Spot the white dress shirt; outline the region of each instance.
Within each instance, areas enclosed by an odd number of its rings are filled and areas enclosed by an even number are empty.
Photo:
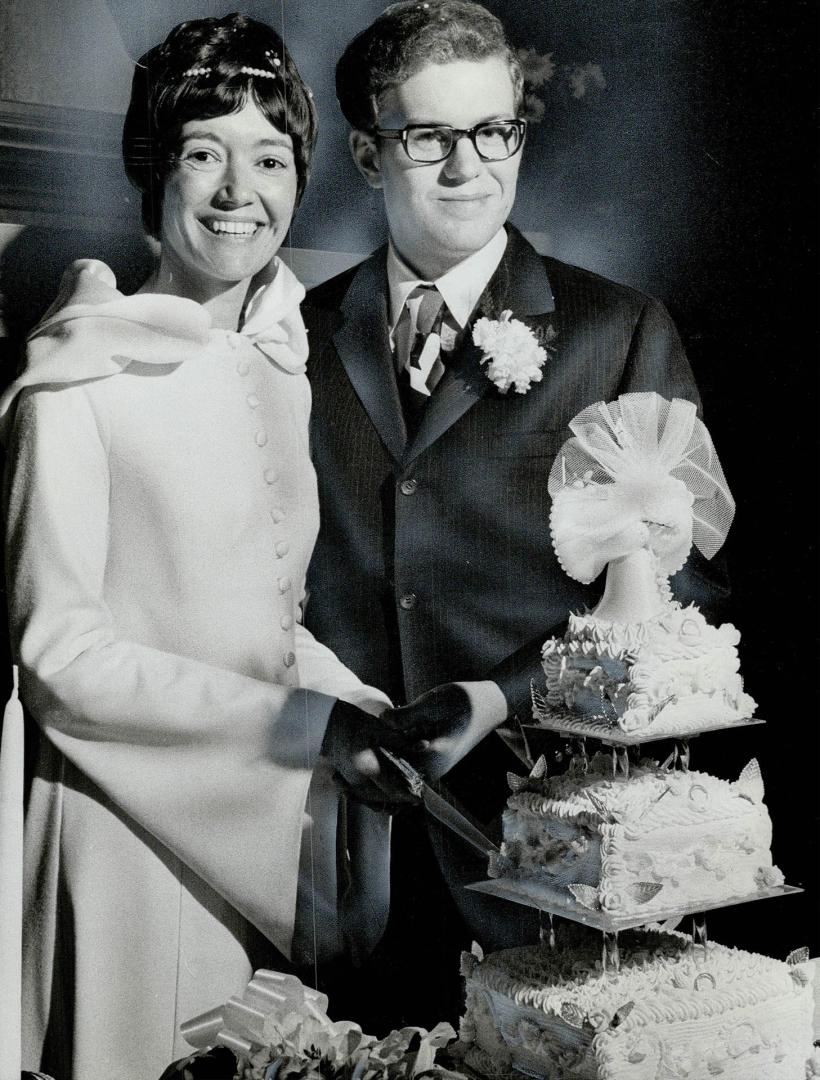
[[[447,309],[441,330],[441,346],[444,352],[452,350],[459,332],[464,329],[475,306],[499,264],[507,246],[507,235],[503,226],[485,246],[433,281],[422,279],[405,263],[390,240],[387,258],[387,274],[390,297],[390,346],[395,350],[395,331],[408,297],[419,286],[434,285],[442,295]],[[411,310],[411,332],[414,336],[416,311]]]

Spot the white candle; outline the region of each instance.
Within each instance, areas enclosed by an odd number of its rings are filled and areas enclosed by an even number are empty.
[[[24,719],[18,695],[18,669],[14,667],[14,688],[3,715],[2,742],[0,746],[0,974],[0,1080],[20,1080],[21,1061],[22,906],[23,816],[24,780]]]

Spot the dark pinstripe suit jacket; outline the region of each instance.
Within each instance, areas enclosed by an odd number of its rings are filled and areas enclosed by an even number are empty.
[[[407,438],[388,335],[389,302],[383,248],[352,270],[311,291],[304,309],[311,349],[308,370],[313,392],[312,451],[319,479],[321,528],[310,568],[306,621],[311,630],[365,681],[383,689],[399,704],[445,681],[494,678],[524,723],[530,718],[530,681],[541,679],[540,647],[550,632],[561,632],[569,610],[582,610],[597,594],[569,578],[559,567],[550,542],[547,479],[552,461],[569,432],[566,424],[586,405],[631,391],[651,390],[700,402],[694,379],[673,324],[659,301],[585,271],[540,255],[511,227],[506,253],[476,310],[496,315],[507,308],[534,328],[552,327],[556,334],[542,379],[525,394],[500,394],[483,372],[469,334],[449,363],[414,436]],[[447,775],[446,784],[481,820],[490,821],[504,803],[506,768],[521,768],[498,740],[486,740]],[[679,599],[696,601],[708,615],[717,590],[697,555],[672,582]],[[483,876],[468,866],[466,878]],[[463,908],[463,889],[453,892]]]
[[[499,394],[478,364],[479,354],[467,334],[430,401],[414,437],[407,439],[388,336],[388,301],[384,250],[309,293],[304,310],[311,348],[308,369],[313,391],[312,450],[319,479],[322,523],[310,570],[307,618],[310,628],[363,678],[402,702],[443,681],[496,676],[514,708],[528,704],[530,678],[540,673],[539,648],[549,631],[595,595],[562,573],[549,540],[547,478],[554,456],[568,435],[567,424],[584,406],[628,391],[651,390],[700,402],[678,335],[662,305],[640,293],[539,254],[511,227],[507,251],[477,309],[494,315],[507,308],[534,328],[552,327],[557,335],[541,381],[524,394]]]

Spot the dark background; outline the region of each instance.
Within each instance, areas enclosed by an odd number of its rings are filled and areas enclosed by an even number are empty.
[[[767,727],[701,737],[693,747],[693,765],[733,779],[752,755],[760,757],[774,829],[774,854],[789,883],[806,886],[805,895],[716,912],[708,917],[711,937],[782,957],[804,943],[820,953],[818,906],[818,707],[817,414],[816,8],[799,0],[553,0],[535,3],[489,2],[508,26],[513,44],[552,54],[556,74],[538,90],[545,116],[530,130],[513,221],[550,253],[648,291],[666,301],[682,333],[704,398],[704,413],[739,509],[726,547],[734,590],[730,617],[742,632],[742,669]],[[49,147],[43,139],[27,148],[0,132],[0,220],[30,222],[0,259],[7,379],[19,336],[51,299],[63,267],[74,257],[93,256],[109,260],[126,288],[135,283],[147,256],[137,236],[136,199],[120,177],[116,158],[117,116],[87,111],[68,118],[75,134]],[[245,4],[248,13],[277,25],[315,93],[323,127],[313,180],[291,233],[294,247],[365,253],[384,238],[379,199],[358,178],[347,155],[345,127],[332,95],[333,63],[340,46],[382,9],[382,3],[288,2]],[[173,0],[148,6],[118,0],[109,4],[126,53],[136,56],[183,18],[226,12],[226,4]],[[606,83],[575,99],[568,77],[573,65],[599,64]],[[95,138],[108,148],[107,155],[85,158],[76,147]],[[103,109],[120,112],[128,95],[120,85]]]

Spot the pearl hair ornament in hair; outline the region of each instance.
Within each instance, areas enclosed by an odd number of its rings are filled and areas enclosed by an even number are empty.
[[[278,72],[247,66],[243,66],[239,68],[239,73],[242,74],[272,79],[277,78]]]
[[[281,66],[281,60],[277,57],[271,58],[269,53],[265,53],[269,60],[274,66],[274,70],[270,70],[249,66],[243,66],[239,68],[239,74],[255,76],[264,78],[275,79],[280,75],[279,67]],[[183,72],[183,78],[205,76],[211,74],[212,69],[208,67],[192,67]]]

